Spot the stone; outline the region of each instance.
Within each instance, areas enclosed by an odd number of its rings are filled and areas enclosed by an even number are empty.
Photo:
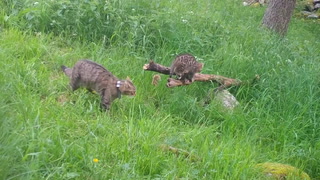
[[[227,90],[219,90],[215,92],[215,95],[214,100],[219,102],[224,107],[230,110],[233,110],[238,104],[239,106],[239,103],[235,97]]]

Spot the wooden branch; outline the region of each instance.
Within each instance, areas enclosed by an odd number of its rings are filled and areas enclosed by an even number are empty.
[[[170,74],[170,67],[166,67],[162,65],[156,63],[152,61],[151,60],[149,64],[145,64],[143,67],[144,70],[153,71],[168,75]]]
[[[240,80],[234,79],[229,78],[225,77],[219,75],[207,74],[196,73],[194,76],[194,81],[212,81],[216,82],[221,85],[220,86],[219,89],[222,89],[227,88],[233,86],[237,86],[241,85],[242,82]],[[156,63],[152,61],[148,64],[143,65],[143,69],[149,71],[153,71],[168,75],[170,74],[170,68]],[[193,83],[188,81],[184,82],[176,79],[170,78],[168,80],[167,87],[174,87],[179,86],[192,84],[190,83]]]

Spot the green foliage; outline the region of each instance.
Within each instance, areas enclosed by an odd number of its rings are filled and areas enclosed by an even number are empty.
[[[320,178],[319,107],[319,54],[317,37],[319,22],[308,22],[293,18],[286,38],[281,39],[260,27],[264,8],[243,7],[240,1],[187,1],[177,0],[153,1],[141,0],[95,1],[63,0],[59,1],[5,0],[0,2],[0,138],[0,179],[198,179],[265,179],[253,168],[257,163],[278,162],[294,166],[306,172],[313,178]],[[142,66],[153,59],[158,63],[169,66],[176,53],[190,52],[205,63],[203,73],[220,75],[243,80],[252,79],[257,73],[261,77],[257,84],[230,89],[241,104],[232,112],[227,112],[214,102],[204,105],[204,101],[217,84],[208,82],[197,82],[191,85],[170,89],[165,87],[167,77],[163,75],[158,87],[151,85],[152,76],[156,73],[142,70]],[[84,90],[72,92],[68,85],[68,78],[59,70],[62,64],[72,66],[78,59],[89,58],[103,65],[120,79],[130,76],[137,88],[137,95],[133,98],[124,97],[113,102],[110,112],[101,112],[99,108],[99,97]],[[199,156],[202,160],[194,162],[185,157],[164,152],[158,146],[162,144],[171,145]],[[94,157],[100,161],[94,162]]]

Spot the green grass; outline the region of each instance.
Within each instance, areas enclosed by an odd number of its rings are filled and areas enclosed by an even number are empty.
[[[305,171],[314,179],[320,179],[319,90],[319,73],[320,41],[316,41],[319,33],[319,21],[307,21],[294,17],[291,22],[287,36],[283,40],[267,31],[260,26],[265,8],[242,7],[240,1],[191,1],[171,0],[150,2],[146,0],[132,1],[38,1],[6,0],[0,2],[0,138],[0,179],[267,179],[254,168],[256,163],[275,162],[289,164]],[[243,80],[251,79],[258,73],[261,78],[258,84],[229,89],[241,104],[230,114],[214,103],[203,107],[202,102],[217,85],[209,82],[197,82],[189,86],[170,89],[165,87],[167,77],[163,75],[158,87],[151,85],[152,76],[157,73],[142,70],[143,65],[152,59],[161,64],[169,66],[176,53],[189,52],[201,59],[205,64],[203,73],[216,74]],[[101,112],[99,108],[99,97],[84,90],[71,91],[68,85],[68,78],[59,70],[62,64],[72,66],[78,59],[91,59],[103,65],[115,75],[123,79],[130,76],[137,88],[137,95],[133,98],[124,97],[115,101],[112,105],[110,112]],[[187,151],[201,158],[199,162],[161,150],[160,144],[167,144]],[[98,164],[92,161],[98,157]]]

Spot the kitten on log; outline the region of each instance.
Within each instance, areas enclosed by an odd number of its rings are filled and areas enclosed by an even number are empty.
[[[128,78],[125,80],[121,80],[116,77],[109,71],[101,65],[89,60],[79,60],[71,69],[65,66],[61,66],[62,71],[70,78],[70,85],[73,91],[74,91],[81,87],[87,88],[90,92],[95,91],[101,96],[101,107],[107,110],[110,109],[111,104],[116,98],[120,98],[122,93],[124,95],[135,96],[136,92],[136,88],[130,79]]]
[[[180,54],[182,55],[178,55],[174,60],[170,68],[170,78],[174,75],[176,75],[178,79],[184,82],[186,82],[187,79],[190,83],[194,81],[193,78],[193,77],[195,73],[199,73],[202,69],[204,64],[197,61],[196,61],[195,57],[189,54]]]

